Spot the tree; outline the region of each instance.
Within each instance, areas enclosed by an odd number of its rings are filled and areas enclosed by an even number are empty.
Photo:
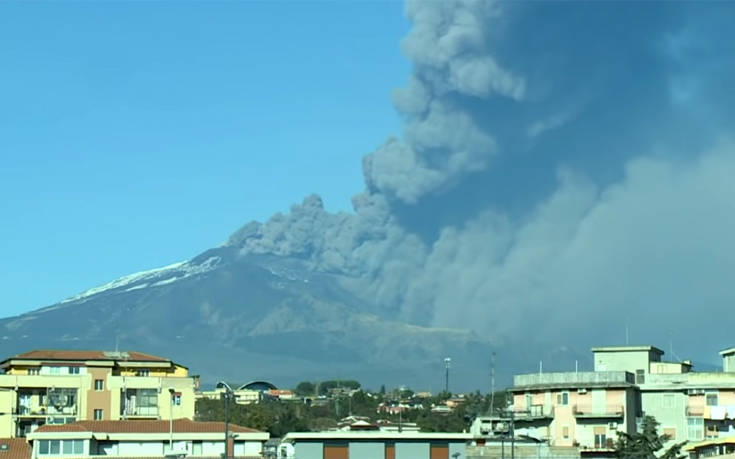
[[[622,432],[618,432],[618,437],[615,447],[615,457],[622,459],[678,459],[686,457],[681,454],[681,448],[686,442],[677,443],[669,447],[661,455],[656,452],[663,448],[664,443],[670,438],[666,435],[659,435],[657,428],[659,424],[653,416],[645,416],[642,422],[640,432],[629,434]]]
[[[315,389],[316,389],[315,385],[311,382],[307,381],[302,381],[296,386],[295,391],[297,395],[304,396],[311,395],[315,394]]]

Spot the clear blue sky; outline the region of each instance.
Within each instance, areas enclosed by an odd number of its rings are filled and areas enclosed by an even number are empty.
[[[391,104],[391,89],[404,85],[410,69],[398,46],[409,27],[399,2],[293,2],[120,2],[0,3],[0,315],[9,316],[50,304],[118,276],[179,261],[222,242],[229,234],[251,219],[263,220],[313,192],[321,194],[328,210],[350,210],[349,198],[364,188],[359,159],[401,128]]]

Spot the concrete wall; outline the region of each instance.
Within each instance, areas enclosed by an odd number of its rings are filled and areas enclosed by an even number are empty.
[[[302,459],[323,459],[323,442],[296,442],[294,450],[295,458]]]
[[[428,459],[430,456],[430,444],[426,442],[408,443],[402,442],[395,444],[395,459]]]
[[[687,440],[687,427],[686,410],[689,401],[688,396],[685,391],[680,390],[678,391],[658,391],[652,392],[648,391],[641,393],[641,401],[646,414],[655,417],[659,424],[659,433],[663,434],[664,429],[675,429],[676,436],[672,443],[675,441],[679,442]]]
[[[659,361],[660,359],[657,353],[645,350],[637,351],[594,352],[594,371],[626,371],[634,373],[637,370],[644,370],[647,374],[649,371],[649,365],[651,361]]]
[[[118,442],[118,456],[146,456],[151,457],[162,456],[164,448],[162,442]]]
[[[349,442],[349,459],[384,459],[385,455],[385,444],[382,442]]]
[[[224,440],[220,441],[206,441],[202,443],[202,456],[212,456],[214,457],[222,455],[224,451]]]

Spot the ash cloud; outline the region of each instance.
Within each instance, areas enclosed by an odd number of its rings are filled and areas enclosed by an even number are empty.
[[[415,67],[404,88],[394,92],[394,104],[405,120],[402,137],[390,139],[363,159],[366,191],[353,199],[355,212],[330,214],[315,195],[266,223],[249,223],[228,241],[244,253],[268,253],[303,258],[313,270],[339,274],[340,282],[379,310],[418,324],[470,328],[498,344],[528,332],[538,339],[582,345],[619,343],[623,324],[627,322],[640,342],[653,342],[688,333],[684,324],[714,338],[687,343],[695,351],[710,352],[727,344],[726,324],[707,318],[728,313],[735,300],[729,277],[735,267],[735,186],[735,148],[730,138],[735,122],[735,96],[729,87],[735,64],[735,46],[730,38],[735,4],[651,3],[635,4],[456,1],[438,2],[408,1],[405,12],[414,25],[402,48]],[[692,312],[705,307],[708,315]]]

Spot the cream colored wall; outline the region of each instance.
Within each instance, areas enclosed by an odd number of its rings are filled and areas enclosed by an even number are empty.
[[[113,408],[111,419],[120,419],[120,400],[122,388],[133,389],[156,389],[158,393],[158,414],[161,419],[169,419],[171,415],[171,397],[168,388],[173,388],[175,392],[181,392],[181,405],[173,406],[173,418],[194,418],[195,408],[194,379],[189,377],[165,377],[109,376],[109,386],[111,394],[111,403]]]
[[[594,371],[628,371],[632,373],[639,369],[649,371],[649,351],[623,351],[619,352],[594,352]]]
[[[14,425],[12,412],[14,412],[16,403],[16,393],[12,390],[0,390],[0,438],[5,438],[14,437]]]

